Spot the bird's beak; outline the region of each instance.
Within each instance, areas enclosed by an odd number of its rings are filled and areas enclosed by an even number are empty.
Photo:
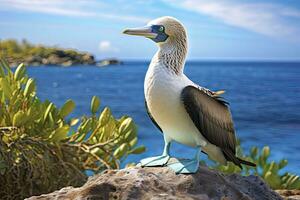
[[[132,35],[143,36],[149,38],[156,38],[157,36],[157,34],[152,32],[152,28],[149,26],[145,26],[147,27],[135,28],[129,28],[124,30],[123,33],[124,34]]]

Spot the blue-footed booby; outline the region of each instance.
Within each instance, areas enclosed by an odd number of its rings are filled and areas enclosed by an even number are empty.
[[[140,161],[142,166],[160,166],[167,165],[177,173],[195,173],[198,169],[201,150],[211,159],[225,165],[228,160],[242,168],[241,164],[255,166],[255,164],[241,159],[236,156],[236,143],[235,132],[231,115],[227,102],[220,96],[224,91],[213,92],[196,84],[187,77],[183,72],[188,48],[187,35],[185,28],[178,20],[172,17],[162,17],[149,22],[146,27],[138,28],[131,28],[123,30],[123,34],[143,36],[151,39],[160,47],[152,59],[146,74],[144,85],[145,105],[149,116],[157,128],[163,133],[165,145],[162,155],[143,159]],[[186,145],[197,148],[197,152],[194,158],[190,160],[184,159],[171,164],[167,164],[170,158],[169,152],[170,144],[173,140]]]

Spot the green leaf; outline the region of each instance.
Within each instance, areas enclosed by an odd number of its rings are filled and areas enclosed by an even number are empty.
[[[15,72],[14,77],[15,80],[19,80],[24,77],[24,76],[26,72],[26,68],[24,64],[22,62],[17,68]]]
[[[6,69],[9,74],[11,74],[11,70],[9,66],[9,65],[5,59],[0,59],[1,66],[2,66]]]
[[[13,117],[13,126],[19,127],[23,125],[26,121],[26,114],[22,111],[18,111]]]
[[[53,127],[55,123],[54,124],[54,120],[51,112],[50,111],[49,115],[48,119],[49,118],[48,122],[50,127]]]
[[[295,175],[292,176],[293,178],[289,180],[288,185],[292,190],[292,186],[298,181],[299,181],[299,176]]]
[[[97,96],[93,96],[91,103],[91,110],[92,114],[94,114],[99,110],[100,104],[100,100]]]
[[[107,124],[110,119],[111,115],[111,112],[109,108],[107,107],[105,107],[101,114],[99,118],[99,122],[102,126],[106,124]]]
[[[68,125],[65,125],[57,129],[51,134],[50,139],[50,140],[54,142],[58,142],[64,139],[66,139],[70,128]]]
[[[122,144],[115,150],[113,155],[118,159],[122,157],[126,153],[128,149],[128,145],[125,143]]]
[[[278,165],[274,162],[276,161],[272,161],[270,164],[268,172],[269,171],[270,171],[275,174],[277,174],[278,170]]]
[[[135,148],[132,150],[128,152],[131,154],[139,154],[145,152],[146,148],[144,146],[140,146]]]
[[[12,90],[10,86],[10,84],[7,79],[8,78],[1,78],[1,86],[4,94],[6,98],[10,98],[12,94]]]
[[[264,148],[263,146],[262,154],[265,159],[269,157],[270,153],[270,149],[269,146],[265,146]]]
[[[46,109],[46,110],[43,117],[43,121],[45,121],[47,118],[53,107],[53,103],[50,103]]]
[[[285,167],[288,163],[289,162],[285,159],[282,159],[279,163],[279,169],[281,169]]]
[[[92,124],[92,119],[90,118],[84,122],[80,127],[81,128],[79,128],[81,133],[88,133],[90,131]]]
[[[81,133],[77,138],[75,141],[77,142],[75,143],[79,143],[82,142],[85,138],[87,134],[88,133]]]
[[[134,138],[136,138],[136,133],[134,129],[129,130],[127,133],[126,133],[124,137],[126,141],[130,141]]]
[[[252,147],[251,149],[251,153],[250,154],[251,158],[255,159],[256,155],[257,157],[258,152],[258,148],[256,147]]]
[[[75,104],[74,101],[70,100],[67,100],[60,110],[59,114],[61,115],[59,116],[65,117],[71,113],[74,109],[75,108]]]
[[[137,143],[137,137],[133,138],[129,143],[130,147],[132,147],[136,145]]]
[[[40,115],[41,114],[37,112],[38,108],[37,110],[36,106],[34,106],[30,107],[27,111],[27,117],[29,121],[32,120],[36,120]]]
[[[24,92],[24,96],[29,96],[33,91],[34,93],[35,88],[35,84],[34,79],[31,78],[29,79],[28,80],[25,87]]]
[[[135,126],[133,122],[132,118],[128,118],[124,120],[121,124],[119,128],[119,132],[123,134],[125,134],[130,131],[135,129]]]

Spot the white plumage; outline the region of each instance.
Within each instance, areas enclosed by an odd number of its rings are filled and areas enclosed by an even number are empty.
[[[163,131],[163,134],[166,134],[170,141],[174,140],[180,143],[193,147],[201,146],[204,151],[210,156],[210,158],[224,164],[226,161],[222,153],[218,147],[209,143],[202,135],[196,127],[186,111],[180,97],[184,87],[191,85],[197,87],[201,87],[194,83],[183,73],[178,75],[164,66],[164,65],[156,53],[152,59],[145,77],[144,90],[145,98],[150,112]]]

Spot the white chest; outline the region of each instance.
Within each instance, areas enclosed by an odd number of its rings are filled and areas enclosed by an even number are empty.
[[[188,79],[185,75],[176,75],[164,66],[157,63],[151,63],[148,70],[145,78],[144,87],[144,91],[149,111],[155,120],[162,129],[164,133],[174,140],[181,143],[192,146],[196,146],[200,135],[198,131],[189,117],[182,103],[180,98],[181,92],[183,88],[189,85],[193,85],[193,82]]]
[[[174,106],[174,104],[178,104],[180,97],[180,92],[184,86],[180,84],[180,77],[173,74],[168,69],[163,66],[156,66],[154,67],[150,66],[148,70],[145,78],[144,89],[145,97],[148,104],[150,110],[160,110],[160,115],[164,115],[165,111],[169,108]]]

